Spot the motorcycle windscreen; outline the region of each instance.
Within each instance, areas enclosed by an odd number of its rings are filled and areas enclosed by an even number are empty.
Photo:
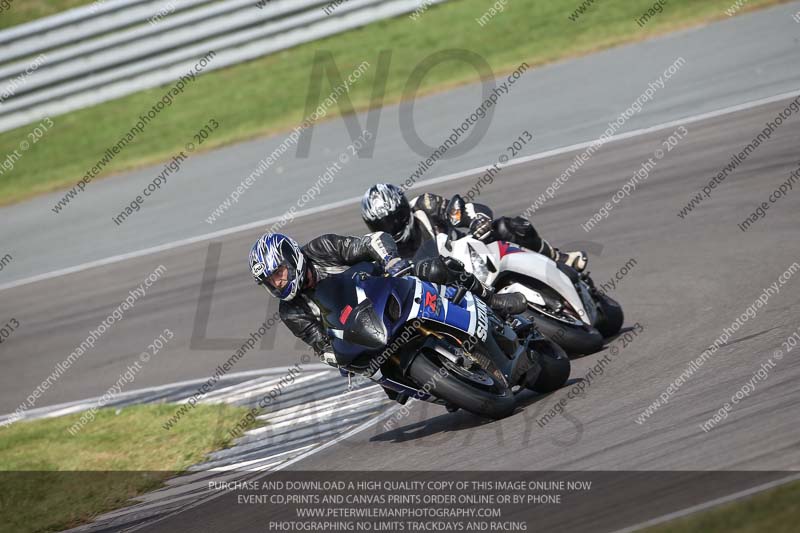
[[[341,329],[332,327],[329,331],[334,334],[333,347],[339,362],[346,365],[351,363],[357,358],[378,353],[384,348],[388,340],[388,331],[381,318],[377,313],[372,302],[368,298],[364,298],[354,307],[347,304],[340,315]]]
[[[387,343],[388,339],[388,335],[386,327],[369,299],[366,299],[361,302],[350,312],[348,317],[344,324],[342,340],[371,350],[376,350],[384,347]]]
[[[440,256],[436,240],[428,239],[422,243],[415,253],[412,260],[416,263],[426,259],[438,257]]]
[[[385,277],[368,277],[358,281],[358,286],[363,292],[363,296],[371,301],[378,316],[382,317],[390,339],[401,329],[409,318],[416,286],[418,282],[414,277],[389,278]]]

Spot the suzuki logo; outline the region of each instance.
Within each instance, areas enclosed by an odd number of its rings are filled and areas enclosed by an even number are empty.
[[[488,323],[487,310],[485,304],[477,298],[474,298],[476,314],[476,322],[475,335],[480,339],[485,341],[488,333]]]
[[[426,294],[425,306],[429,308],[431,312],[438,313],[437,299],[437,295],[430,292]]]

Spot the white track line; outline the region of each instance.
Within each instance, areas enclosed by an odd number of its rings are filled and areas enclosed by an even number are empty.
[[[308,407],[309,404],[301,404],[302,409],[293,412],[285,413],[281,411],[276,412],[275,417],[271,412],[255,418],[266,421],[272,424],[276,424],[290,420],[295,417],[304,416],[310,413],[315,412],[320,413],[330,408],[334,408],[340,403],[343,405],[348,402],[353,402],[362,400],[371,396],[377,396],[385,393],[378,387],[371,387],[368,393],[355,396],[348,396],[349,393],[335,396],[337,404],[331,405],[327,405],[329,398],[322,402],[316,403],[312,406]]]
[[[207,393],[201,397],[202,401],[208,402],[219,399],[231,394],[240,393],[255,390],[264,387],[278,384],[283,378],[283,376],[264,381],[264,377],[259,377],[255,379],[242,382],[236,385],[227,386]],[[190,396],[176,402],[182,403],[192,397]]]
[[[362,431],[371,427],[376,423],[392,415],[403,406],[397,405],[391,407],[384,412],[371,419],[366,421],[342,435],[283,463],[270,471],[261,473],[249,479],[251,481],[259,480],[275,471],[281,470],[320,451],[328,448]],[[127,532],[137,531],[144,528],[152,526],[157,523],[204,504],[226,494],[226,492],[219,491],[216,493],[212,493],[208,496],[186,506],[182,507],[155,520],[151,521],[146,521],[140,525],[134,526],[126,530]]]
[[[383,403],[384,399],[379,397],[377,398],[369,398],[355,402],[338,404],[333,406],[285,421],[269,424],[265,426],[248,431],[246,435],[250,436],[269,432],[275,430],[296,426],[303,426],[307,427],[316,423],[318,427],[326,425],[336,425],[339,421],[337,417],[354,414],[352,411],[360,411],[365,412],[369,410],[363,407],[369,404]]]
[[[236,391],[234,387],[227,387],[228,390],[222,394],[211,397],[203,398],[203,403],[232,403],[241,400],[243,400],[269,392],[274,389],[284,378],[275,380],[257,385],[259,386],[248,385],[247,389],[240,392]],[[317,379],[325,375],[332,375],[332,373],[325,371],[309,374],[297,378],[285,387],[287,389],[294,385]]]
[[[786,477],[722,497],[712,500],[649,520],[623,529],[618,530],[613,533],[631,533],[642,529],[685,516],[729,502],[733,501],[789,483],[795,481],[800,480],[800,474],[795,474]]]
[[[48,406],[38,407],[25,412],[27,414],[18,420],[53,417],[87,410],[97,405],[103,397],[98,396],[92,398]],[[210,377],[195,379],[172,383],[165,385],[154,386],[120,393],[116,399],[127,400],[138,395],[197,385],[207,382]],[[226,375],[221,379],[230,379],[249,376],[265,376],[277,374],[285,374],[296,365],[288,367],[277,367],[265,369],[235,372]],[[304,370],[327,370],[331,372],[336,370],[330,366],[322,363],[304,364]],[[0,415],[0,422],[14,417],[14,413]]]
[[[109,257],[7,283],[0,286],[1,291],[94,268],[145,256],[258,228],[264,228],[285,218],[281,215],[237,226],[136,251]],[[699,121],[705,120],[772,103],[800,95],[800,91],[792,91],[700,114],[695,115],[613,136],[605,144],[615,142]],[[586,148],[598,140],[587,141],[509,160],[507,163],[498,165],[499,168],[506,168]],[[485,172],[494,165],[486,165],[435,178],[416,182],[411,188],[419,188],[460,179]],[[294,219],[324,212],[359,202],[362,196],[357,196],[317,207],[299,211],[295,215]]]
[[[370,428],[382,420],[394,415],[396,411],[400,410],[404,406],[398,405],[391,406],[385,411],[336,438],[283,463],[279,466],[273,469],[273,471],[281,470],[306,458],[341,442],[362,431]],[[255,479],[259,479],[264,476],[260,476]]]
[[[271,455],[267,457],[251,460],[241,462],[224,466],[216,467],[212,468],[207,471],[201,471],[205,474],[208,472],[221,472],[233,470],[240,470],[247,466],[268,461],[273,463],[279,457],[290,455],[297,452],[301,452],[317,445],[316,443],[306,445],[276,454]],[[286,459],[280,459],[281,461]]]

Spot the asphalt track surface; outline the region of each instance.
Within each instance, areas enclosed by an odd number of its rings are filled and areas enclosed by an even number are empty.
[[[679,210],[788,104],[786,100],[688,124],[688,136],[660,160],[648,178],[588,234],[580,229],[678,127],[605,144],[533,219],[538,230],[555,245],[581,244],[591,252],[590,269],[596,282],[606,281],[632,257],[638,262],[612,292],[625,308],[627,327],[638,321],[645,329],[627,347],[614,340],[618,353],[582,397],[569,400],[566,413],[541,428],[534,422],[568,393],[565,389],[544,397],[523,393],[518,413],[502,422],[486,423],[464,413],[446,414],[443,409],[417,404],[398,429],[387,432],[374,426],[299,462],[292,468],[310,470],[482,470],[797,470],[800,466],[796,404],[799,367],[793,352],[786,356],[720,426],[706,433],[699,427],[739,390],[797,328],[800,274],[796,274],[662,407],[641,425],[634,419],[771,284],[800,257],[797,244],[798,206],[797,185],[745,234],[736,226],[799,167],[800,118],[793,116],[684,220],[676,216]],[[0,378],[0,411],[11,412],[158,264],[168,268],[143,299],[38,400],[37,406],[101,395],[165,327],[177,336],[136,378],[136,388],[207,376],[273,311],[265,294],[254,288],[245,265],[246,252],[261,231],[255,229],[229,235],[219,241],[203,242],[2,291],[3,318],[14,316],[21,326],[0,348],[5,369]],[[504,169],[478,198],[502,214],[520,213],[571,163],[578,150]],[[152,531],[182,529],[244,531],[259,519],[246,510],[209,502],[158,524]],[[325,232],[360,233],[364,230],[354,205],[295,220],[289,232],[302,241]],[[288,332],[280,326],[269,349],[254,351],[237,364],[237,371],[293,364],[303,352]],[[215,349],[207,349],[197,335],[191,349],[204,270],[218,248],[219,258],[206,337],[228,339]],[[478,175],[435,185],[430,189],[445,195],[469,191]],[[572,380],[581,378],[609,349],[573,362]],[[639,495],[638,507],[646,507],[646,495]],[[795,53],[792,75],[798,73]],[[752,21],[766,14],[744,17]],[[636,505],[634,492],[626,496]]]
[[[523,156],[594,139],[680,56],[687,62],[623,128],[625,132],[790,91],[800,88],[800,65],[797,60],[800,26],[790,16],[800,9],[800,3],[793,2],[669,35],[530,70],[500,100],[493,116],[480,123],[488,128],[479,145],[462,156],[438,162],[422,179],[491,164],[524,129],[536,136],[536,143],[523,147]],[[204,221],[258,165],[260,161],[287,137],[284,133],[193,155],[143,207],[118,227],[111,221],[163,170],[160,164],[114,178],[95,180],[58,215],[50,210],[66,191],[43,195],[17,205],[0,208],[0,220],[14,220],[13,224],[0,224],[0,257],[9,252],[16,260],[0,271],[0,285],[27,277],[228,228],[283,214],[351,142],[343,120],[324,121],[314,128],[308,159],[297,159],[294,150],[289,151],[213,225]],[[430,152],[415,153],[405,142],[399,116],[409,111],[405,105],[384,107],[375,133],[376,147],[372,158],[350,160],[333,186],[325,187],[307,209],[358,195],[378,179],[398,182],[408,177]],[[413,121],[421,138],[431,146],[439,145],[481,103],[481,84],[471,84],[443,93],[415,100]],[[209,111],[209,117],[225,123],[224,109]],[[377,50],[364,57],[377,69]],[[169,108],[157,120],[169,121]],[[362,128],[367,122],[363,114],[357,116]],[[58,258],[49,261],[44,250]],[[340,64],[343,77],[349,70]],[[100,158],[106,147],[97,147]]]
[[[699,427],[740,389],[796,328],[800,301],[800,274],[795,274],[679,391],[644,424],[636,424],[635,418],[772,283],[799,258],[796,239],[800,195],[788,195],[746,234],[736,226],[752,208],[798,167],[797,142],[800,137],[800,121],[789,121],[717,190],[710,201],[682,220],[675,214],[692,194],[786,105],[781,102],[686,126],[689,132],[686,141],[664,157],[645,183],[589,235],[603,250],[591,258],[595,279],[604,281],[631,257],[638,261],[614,292],[625,308],[628,326],[638,321],[645,330],[625,347],[619,338],[603,352],[573,361],[572,379],[580,378],[605,355],[612,361],[581,397],[568,400],[565,413],[540,428],[535,421],[567,394],[566,388],[545,397],[523,393],[517,414],[491,424],[464,413],[448,414],[441,408],[418,403],[396,429],[386,431],[379,423],[289,467],[298,470],[670,470],[728,470],[791,471],[800,467],[799,431],[796,424],[799,366],[794,353],[789,352],[719,426],[706,433]],[[556,242],[567,242],[583,232],[577,226],[597,210],[660,145],[671,129],[604,146],[588,163],[574,183],[536,217],[538,227]],[[676,510],[655,501],[655,492],[627,484],[618,494],[600,494],[587,509],[565,506],[542,515],[540,525],[560,525],[568,530],[606,531]],[[206,531],[249,531],[269,518],[256,506],[237,506],[224,496],[169,518],[142,531],[169,531],[178,526]],[[573,153],[505,171],[481,199],[507,213],[523,211],[531,186],[561,172]],[[689,474],[681,489],[657,493],[687,506],[745,488],[768,475],[742,479],[719,486],[695,481]],[[236,250],[244,251],[255,233],[226,242],[226,256],[220,271],[231,300],[245,308],[248,288],[234,279]],[[348,232],[360,227],[352,210],[343,209],[298,224],[295,231],[302,239],[317,233],[334,220]],[[465,191],[474,180],[464,179],[437,188],[447,194]],[[236,313],[236,308],[224,308],[221,314]]]
[[[796,273],[674,396],[643,425],[634,419],[771,284],[799,258],[796,237],[800,196],[790,192],[745,234],[736,225],[796,168],[800,121],[790,119],[699,207],[684,220],[676,215],[687,200],[786,105],[784,101],[689,125],[686,140],[660,160],[648,179],[585,238],[579,225],[595,212],[661,144],[672,129],[605,145],[536,218],[537,227],[556,243],[591,239],[591,269],[597,281],[608,279],[631,257],[638,261],[613,293],[625,308],[628,326],[638,321],[644,329],[627,347],[614,340],[618,352],[583,397],[570,399],[564,415],[539,428],[535,421],[567,393],[567,388],[544,397],[523,393],[517,415],[489,424],[463,413],[448,415],[440,408],[418,405],[395,431],[372,427],[295,464],[296,469],[439,470],[795,470],[800,466],[796,406],[800,366],[790,352],[720,426],[707,433],[698,427],[734,395],[797,328],[800,279]],[[174,330],[177,342],[136,380],[170,382],[222,362],[228,353],[188,350],[206,245],[197,245],[7,291],[4,298],[16,310],[21,325],[2,384],[8,408],[64,354],[59,348],[75,345],[85,330],[101,321],[108,309],[97,300],[116,301],[156,265],[164,264],[169,271],[123,322],[62,378],[47,400],[105,390],[124,367],[164,326]],[[263,319],[265,296],[254,290],[241,262],[257,230],[228,238],[222,247],[210,331],[219,333],[221,324],[235,324],[243,336]],[[506,170],[480,198],[506,214],[525,210],[532,183],[545,183],[570,163],[573,153]],[[226,507],[221,499],[153,525],[153,531],[170,531],[177,524],[199,530],[245,531],[259,520],[257,508]],[[292,232],[302,241],[335,226],[346,234],[360,229],[357,211],[349,207],[296,221]],[[273,351],[247,357],[241,366],[274,366],[298,361],[290,341],[281,331]],[[572,379],[581,378],[609,350],[574,361]],[[444,195],[466,191],[474,181],[468,178],[437,186]],[[242,528],[232,527],[225,509]]]

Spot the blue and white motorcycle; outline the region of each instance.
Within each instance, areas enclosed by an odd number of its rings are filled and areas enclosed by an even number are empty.
[[[450,410],[460,408],[482,416],[496,419],[508,416],[515,409],[514,394],[526,388],[539,392],[548,392],[562,387],[570,375],[570,362],[563,350],[556,344],[542,337],[529,321],[517,316],[509,323],[500,319],[480,300],[463,289],[433,284],[413,276],[399,277],[382,277],[373,264],[363,263],[325,279],[316,287],[312,298],[319,308],[341,367],[347,371],[365,376],[383,386],[413,398],[447,406]]]

